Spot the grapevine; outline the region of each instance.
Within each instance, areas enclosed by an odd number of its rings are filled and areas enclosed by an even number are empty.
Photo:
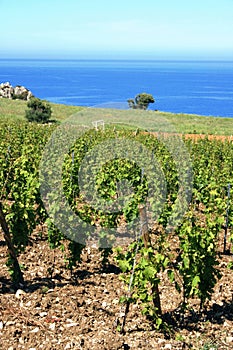
[[[184,143],[190,155],[193,173],[192,199],[182,220],[173,228],[170,216],[176,206],[177,224],[179,217],[179,194],[179,180],[180,175],[190,177],[190,173],[186,172],[189,160],[184,157],[179,169],[172,150],[167,144],[153,134],[137,131],[109,128],[104,131],[89,130],[83,133],[67,152],[63,160],[62,171],[62,179],[63,193],[72,210],[82,222],[82,231],[77,242],[77,236],[66,236],[65,230],[69,222],[63,220],[65,226],[60,229],[47,213],[40,194],[39,166],[45,145],[54,130],[53,126],[13,122],[6,124],[1,121],[0,156],[0,221],[8,248],[6,262],[13,280],[17,283],[23,283],[23,276],[17,259],[29,243],[30,236],[39,224],[46,225],[48,242],[52,248],[59,247],[63,250],[66,244],[69,253],[65,256],[68,266],[72,271],[81,260],[82,251],[89,240],[96,239],[102,253],[103,265],[107,264],[109,256],[112,252],[111,246],[117,243],[114,233],[124,223],[125,231],[129,236],[129,243],[117,247],[115,253],[117,263],[122,271],[122,277],[127,285],[131,281],[131,294],[122,298],[123,302],[139,304],[143,313],[160,328],[163,320],[162,307],[159,303],[161,275],[166,272],[171,281],[182,295],[184,309],[188,304],[189,298],[199,297],[201,310],[205,305],[206,300],[210,299],[214,287],[220,276],[218,268],[218,253],[219,237],[226,226],[226,212],[227,214],[227,226],[224,247],[229,249],[232,239],[233,214],[231,197],[228,189],[233,187],[233,146],[231,142],[204,139],[196,141],[184,139]],[[107,148],[107,140],[116,140],[123,143],[128,139],[133,145],[140,144],[150,153],[150,171],[154,172],[153,163],[160,169],[153,177],[126,155],[109,160],[100,168],[93,162],[96,172],[95,180],[84,168],[82,173],[87,183],[81,188],[79,174],[81,165],[90,153],[98,150],[100,145]],[[135,221],[143,222],[140,212],[141,206],[146,208],[147,198],[151,187],[155,189],[155,195],[150,198],[150,206],[155,216],[146,211],[147,228],[143,235],[139,228],[135,233]],[[51,199],[53,203],[51,210],[54,217],[62,217],[63,213],[62,208],[57,204],[58,194],[54,192]],[[92,186],[95,190],[91,199],[95,206],[89,201],[88,186]],[[56,154],[50,154],[44,165],[55,159]],[[176,237],[179,246],[173,247],[171,243],[172,237]],[[104,200],[108,205],[108,210],[103,210],[100,205]],[[43,174],[45,184],[50,175],[49,170]],[[117,199],[119,206],[114,212],[111,207]],[[165,181],[161,180],[163,174]]]

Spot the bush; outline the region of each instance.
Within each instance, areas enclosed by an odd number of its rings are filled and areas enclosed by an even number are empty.
[[[127,101],[130,108],[135,109],[141,109],[146,110],[148,107],[150,103],[154,103],[155,102],[154,97],[150,94],[144,93],[140,93],[134,98],[136,99],[128,99]]]
[[[28,95],[29,91],[27,89],[25,92],[24,90],[21,94],[17,94],[13,93],[12,95],[12,99],[14,100],[18,99],[16,100],[26,100],[28,99]]]
[[[27,104],[28,110],[26,110],[26,112],[25,116],[28,121],[33,122],[44,123],[48,122],[52,114],[51,106],[47,103],[44,102],[38,98],[31,98]]]

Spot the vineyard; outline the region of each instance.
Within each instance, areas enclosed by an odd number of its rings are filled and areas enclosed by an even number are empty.
[[[1,316],[0,317],[1,348],[87,349],[233,349],[233,334],[232,329],[233,313],[231,277],[232,273],[233,209],[232,205],[233,185],[233,145],[231,139],[188,138],[172,134],[152,133],[107,126],[105,130],[83,129],[79,136],[67,127],[63,129],[54,124],[42,125],[17,121],[0,121],[0,221],[2,229],[0,233],[0,259],[2,266],[0,277]]]

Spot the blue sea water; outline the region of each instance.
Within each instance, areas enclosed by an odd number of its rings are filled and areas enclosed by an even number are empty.
[[[23,85],[32,91],[35,96],[52,102],[66,104],[84,106],[93,106],[111,102],[125,102],[130,98],[134,98],[139,92],[146,92],[152,94],[156,101],[150,108],[162,111],[228,117],[233,117],[233,62],[219,61],[149,61],[115,60],[10,60],[0,59],[0,82],[8,81],[13,85]]]

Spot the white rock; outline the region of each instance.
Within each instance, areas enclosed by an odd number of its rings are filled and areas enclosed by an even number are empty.
[[[70,323],[66,324],[66,327],[75,327],[79,324],[74,322],[72,323]]]
[[[19,338],[19,343],[23,345],[24,343],[24,338],[22,337]]]
[[[102,305],[103,308],[106,308],[107,307],[107,303],[105,302],[103,302]]]
[[[56,323],[52,323],[49,325],[49,329],[54,330],[55,330],[56,325],[54,324]]]
[[[112,302],[112,304],[119,304],[119,299],[113,299]]]
[[[40,328],[39,330],[39,327],[38,327],[34,328],[34,329],[29,332],[31,333],[35,333],[39,332]]]
[[[0,330],[4,329],[3,328],[3,322],[1,320],[0,325]]]
[[[233,337],[232,336],[228,336],[227,338],[226,336],[226,342],[229,343],[233,342]]]
[[[164,347],[164,349],[172,349],[172,345],[170,344],[166,344]]]
[[[24,290],[18,289],[15,294],[15,296],[18,300],[19,299],[23,296],[27,294],[23,291]]]

